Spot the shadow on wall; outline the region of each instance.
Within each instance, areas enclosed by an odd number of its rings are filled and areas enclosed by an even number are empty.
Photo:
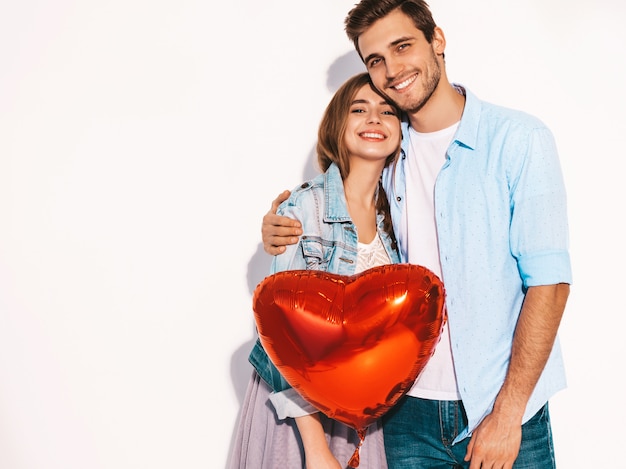
[[[246,390],[252,369],[248,361],[248,356],[257,338],[256,329],[252,312],[252,303],[250,303],[250,319],[249,326],[251,329],[251,339],[240,346],[237,349],[231,358],[231,377],[234,389],[238,399],[240,406],[243,402]],[[258,243],[255,253],[248,263],[247,282],[251,298],[257,285],[269,274],[272,257],[264,251],[262,243]],[[259,229],[259,237],[261,236]]]
[[[238,347],[231,358],[231,377],[234,389],[241,409],[252,370],[251,366],[248,361],[248,356],[257,338],[256,330],[251,309],[250,314],[251,339]],[[327,80],[326,84],[330,92],[334,94],[341,85],[351,76],[366,71],[364,66],[355,50],[343,55],[334,61],[328,69]],[[255,253],[248,263],[247,281],[251,298],[257,285],[269,274],[272,258],[264,251],[262,243],[258,243]],[[294,187],[297,183],[313,179],[319,172],[315,147],[313,146],[304,164],[302,181],[294,181]],[[229,454],[226,467],[228,468],[230,463],[230,454],[233,449],[241,410],[238,411],[236,423],[234,422],[230,445]],[[276,188],[276,194],[283,190],[285,188]],[[267,204],[268,208],[272,202],[268,200]],[[259,239],[261,234],[259,228]]]
[[[343,83],[349,78],[358,73],[362,73],[367,71],[363,62],[355,50],[351,50],[351,51],[343,55],[333,62],[329,68],[327,76],[327,87],[330,92],[334,94]]]
[[[328,90],[333,94],[337,91],[340,86],[349,78],[355,74],[367,71],[357,52],[353,50],[340,57],[332,63],[328,70],[326,84]],[[296,181],[296,183],[311,180],[320,173],[318,163],[315,145],[310,151],[306,160],[302,175],[302,181]]]
[[[349,78],[358,73],[366,72],[367,71],[356,51],[350,51],[340,57],[332,63],[328,70],[326,82],[326,87],[333,95],[343,83]],[[316,146],[313,146],[307,156],[303,168],[301,181],[294,181],[293,187],[299,184],[310,180],[317,176],[320,172],[317,160]],[[277,194],[284,189],[290,188],[277,188],[276,193]],[[268,201],[269,208],[271,201]]]

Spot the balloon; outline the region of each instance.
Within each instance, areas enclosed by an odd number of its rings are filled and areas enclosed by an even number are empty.
[[[393,264],[373,268],[351,277],[311,270],[282,271],[267,277],[256,287],[253,298],[253,307],[260,340],[269,357],[283,376],[303,397],[326,415],[356,429],[362,435],[364,429],[388,411],[409,389],[432,355],[439,340],[445,319],[444,308],[444,288],[439,278],[425,267],[411,264]]]

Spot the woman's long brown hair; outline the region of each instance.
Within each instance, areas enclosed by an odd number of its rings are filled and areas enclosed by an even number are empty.
[[[368,73],[361,73],[350,78],[339,88],[329,103],[322,118],[318,131],[317,151],[318,163],[322,171],[326,171],[332,162],[337,165],[344,180],[350,172],[349,153],[345,141],[345,135],[349,113],[356,94],[364,86],[370,86],[372,90],[388,102],[400,120],[401,111],[373,86]],[[396,240],[391,220],[389,203],[381,182],[379,181],[378,195],[376,201],[376,210],[384,215],[384,229],[390,236],[393,241],[393,248],[397,248]],[[385,167],[394,162],[400,152],[400,141],[398,147],[386,158]]]

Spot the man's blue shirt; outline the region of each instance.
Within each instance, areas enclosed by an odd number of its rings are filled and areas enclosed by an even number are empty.
[[[467,90],[465,108],[458,128],[435,184],[435,215],[443,280],[445,287],[452,350],[458,387],[470,424],[457,441],[471,432],[490,411],[506,375],[514,332],[527,287],[571,282],[566,196],[557,151],[552,134],[542,122],[527,114],[480,101]],[[384,183],[390,201],[392,218],[403,261],[407,259],[407,234],[400,230],[405,207],[405,164],[408,153],[408,123],[404,123],[403,153],[396,167],[385,170]],[[527,405],[524,422],[537,412],[554,393],[567,386],[558,338],[551,355]]]

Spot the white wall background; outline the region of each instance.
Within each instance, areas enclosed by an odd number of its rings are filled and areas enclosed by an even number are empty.
[[[246,359],[254,338],[250,294],[269,269],[269,258],[260,247],[260,222],[276,194],[316,174],[313,153],[318,120],[337,84],[362,68],[343,31],[343,19],[356,0],[207,2],[198,0],[156,1],[1,0],[0,7],[0,469],[223,469],[250,370]],[[572,256],[576,278],[561,333],[571,387],[552,399],[552,413],[557,456],[562,468],[626,467],[613,456],[622,441],[624,348],[623,253],[625,96],[624,89],[626,5],[620,0],[430,1],[436,19],[447,35],[448,76],[486,100],[523,109],[542,118],[556,135],[569,192]]]

